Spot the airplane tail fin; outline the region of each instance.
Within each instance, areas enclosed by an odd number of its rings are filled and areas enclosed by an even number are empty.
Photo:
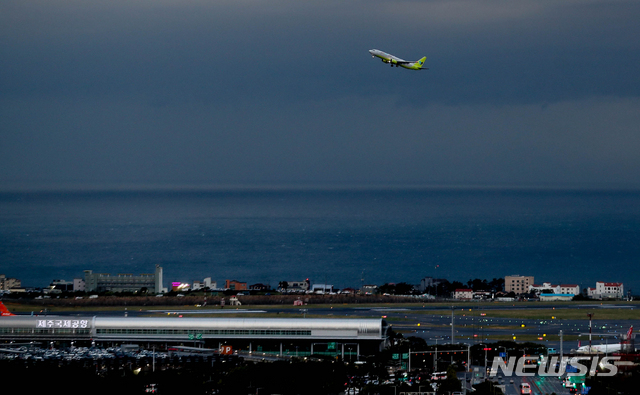
[[[426,60],[426,56],[422,57],[420,60],[419,59],[417,63],[421,66],[421,68],[423,67]]]
[[[633,324],[629,329],[627,333],[627,339],[630,339],[633,331]]]
[[[0,310],[1,316],[13,316],[16,314],[11,313],[1,301],[0,302]]]
[[[581,342],[579,339],[578,344],[578,350],[581,346]]]

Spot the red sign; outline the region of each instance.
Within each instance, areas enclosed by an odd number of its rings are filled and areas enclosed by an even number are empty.
[[[233,350],[232,346],[227,345],[223,345],[220,349],[220,353],[224,355],[229,355],[233,354]]]

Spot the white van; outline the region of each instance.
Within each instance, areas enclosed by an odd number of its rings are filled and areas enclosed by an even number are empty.
[[[445,380],[447,377],[447,372],[434,372],[431,377],[430,380],[433,381]]]
[[[520,386],[520,393],[524,395],[527,395],[532,394],[530,384],[526,383],[521,383]]]

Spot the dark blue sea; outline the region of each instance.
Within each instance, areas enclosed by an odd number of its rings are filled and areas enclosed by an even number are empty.
[[[24,286],[47,286],[52,279],[82,278],[84,269],[107,273],[153,273],[155,263],[164,266],[165,287],[172,281],[190,282],[212,276],[221,286],[225,279],[276,285],[279,281],[311,279],[312,283],[329,283],[339,287],[359,287],[362,277],[367,285],[389,282],[419,283],[421,278],[431,276],[466,282],[474,278],[490,279],[512,274],[533,275],[536,282],[577,283],[583,288],[600,281],[625,282],[625,290],[640,291],[640,191],[426,188],[422,189],[351,189],[321,190],[251,189],[194,191],[144,191],[20,193],[0,193],[0,274],[21,279]]]

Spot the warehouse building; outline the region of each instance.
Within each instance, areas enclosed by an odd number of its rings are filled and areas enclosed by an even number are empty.
[[[137,292],[145,289],[149,292],[158,293],[163,291],[163,270],[161,266],[156,265],[154,274],[142,274],[138,275],[128,274],[123,274],[113,275],[106,273],[95,273],[91,270],[84,270],[85,280],[84,279],[86,292]]]

